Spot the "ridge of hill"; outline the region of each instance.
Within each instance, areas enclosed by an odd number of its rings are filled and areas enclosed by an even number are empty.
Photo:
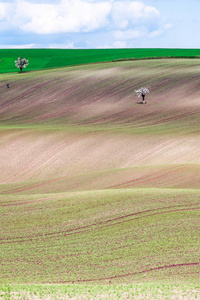
[[[110,129],[139,133],[143,132],[156,133],[185,133],[198,131],[199,101],[199,80],[200,60],[196,59],[190,60],[183,59],[175,60],[157,60],[109,63],[102,65],[91,65],[74,67],[18,74],[5,74],[1,76],[0,91],[0,126],[5,125],[26,127],[37,126],[55,128],[80,128],[102,129],[104,131]],[[141,100],[137,98],[134,90],[144,85],[150,89],[150,94],[146,96],[147,106],[139,105]],[[10,89],[6,88],[6,83],[10,83]]]
[[[176,57],[195,58],[200,57],[200,49],[185,49],[151,48],[145,48],[125,49],[120,49],[0,49],[0,73],[11,72],[16,72],[16,68],[14,62],[19,57],[24,57],[29,60],[29,64],[25,71],[41,70],[46,69],[59,68],[69,66],[81,65],[84,64],[97,63],[120,60],[139,59],[143,58]]]

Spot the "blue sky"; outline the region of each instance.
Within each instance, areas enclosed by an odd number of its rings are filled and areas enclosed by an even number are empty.
[[[0,48],[106,48],[200,48],[200,36],[198,30],[200,27],[200,0],[143,0],[139,1],[125,0],[26,0],[0,0]]]

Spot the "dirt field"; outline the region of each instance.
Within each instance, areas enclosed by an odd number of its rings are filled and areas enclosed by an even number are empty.
[[[199,127],[200,117],[200,59],[163,59],[110,63],[66,68],[48,71],[26,72],[19,74],[5,74],[0,76],[0,185],[3,226],[2,235],[0,239],[3,253],[10,253],[10,259],[3,261],[3,275],[0,282],[27,282],[31,283],[60,282],[95,282],[108,280],[124,282],[162,277],[167,278],[179,278],[190,276],[196,280],[199,275],[199,243],[198,234],[200,171],[200,131]],[[146,98],[147,104],[142,105],[134,90],[146,85],[150,92]],[[142,213],[142,220],[136,218],[137,213]],[[45,254],[40,265],[40,255]],[[70,231],[72,236],[64,240]],[[31,267],[26,270],[28,260]],[[73,257],[71,267],[69,257]],[[76,269],[77,261],[81,268]],[[150,251],[145,247],[150,244]],[[65,267],[70,268],[66,274]],[[5,87],[8,82],[11,88]],[[74,250],[77,256],[73,256]]]
[[[2,184],[33,182],[30,186],[30,191],[39,188],[44,185],[47,191],[73,190],[147,186],[156,187],[199,188],[200,139],[199,132],[200,92],[198,88],[200,77],[200,60],[169,60],[160,60],[111,63],[70,68],[45,72],[44,71],[11,75],[4,76],[0,86],[1,100],[0,105],[1,119],[1,167],[0,180]],[[141,86],[146,86],[151,90],[146,98],[147,104],[143,105],[137,104],[140,100],[133,91]],[[5,87],[9,80],[10,88]]]

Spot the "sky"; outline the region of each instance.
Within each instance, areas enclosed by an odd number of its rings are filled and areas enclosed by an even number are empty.
[[[141,0],[136,1],[128,0],[26,0],[0,0],[0,48],[46,48],[87,49],[110,48],[200,48],[200,36],[199,32],[200,24],[200,0]]]

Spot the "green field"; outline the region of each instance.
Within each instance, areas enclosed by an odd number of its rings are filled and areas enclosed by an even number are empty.
[[[69,66],[79,65],[91,63],[96,63],[127,59],[137,59],[153,57],[191,57],[195,58],[200,56],[200,49],[163,49],[165,48],[157,49],[148,49],[144,48],[140,49],[136,49],[77,49],[73,50],[67,49],[0,49],[0,73],[11,72],[17,72],[14,62],[19,57],[24,57],[29,60],[29,65],[26,69],[26,71],[40,70],[47,69]]]
[[[0,247],[0,299],[57,299],[132,299],[199,299],[200,295],[199,273],[200,241],[199,235],[200,203],[200,132],[199,128],[200,116],[200,59],[191,59],[176,58],[123,61],[65,67],[34,72],[12,73],[1,73],[0,78],[0,170],[0,212],[1,216]],[[147,104],[141,104],[134,91],[142,86],[147,86],[151,92],[146,97]],[[5,87],[8,82],[11,88]]]
[[[12,285],[0,285],[0,296],[4,299],[21,299],[19,300],[29,299],[40,300],[38,299],[49,300],[67,300],[71,299],[84,300],[92,299],[99,300],[105,299],[112,300],[121,299],[125,300],[129,299],[140,300],[150,300],[154,299],[161,300],[177,299],[199,300],[199,289],[198,285],[189,283],[181,284],[165,282],[161,284],[155,283],[145,283],[123,284],[114,285],[110,284],[105,285],[101,284],[97,285],[79,284],[67,285],[69,284],[60,284],[54,285],[50,284]]]

